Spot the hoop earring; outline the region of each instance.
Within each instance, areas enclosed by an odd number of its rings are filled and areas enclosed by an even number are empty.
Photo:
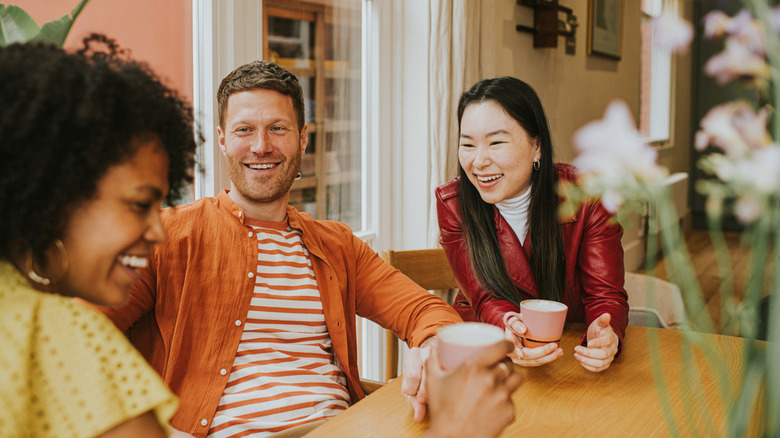
[[[51,278],[43,277],[34,270],[33,261],[33,253],[31,248],[28,248],[26,254],[24,267],[30,280],[43,286],[49,286],[52,282]],[[63,243],[60,239],[56,239],[54,243],[58,250],[61,262],[61,268],[58,280],[64,277],[69,269],[69,261],[67,251]]]
[[[296,181],[301,179],[302,177],[302,176],[301,172],[298,172],[295,178]]]
[[[533,168],[536,172],[537,171],[540,169],[541,165],[540,166],[540,161],[535,161],[533,164]]]

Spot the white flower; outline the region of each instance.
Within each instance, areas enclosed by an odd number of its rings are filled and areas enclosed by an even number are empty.
[[[724,84],[740,77],[767,79],[770,71],[766,61],[766,48],[763,36],[763,26],[760,21],[755,19],[747,9],[743,9],[731,19],[721,11],[714,11],[707,14],[704,18],[704,34],[706,38],[718,37],[726,35],[725,50],[713,56],[704,66],[704,72],[709,75],[715,77],[719,84]],[[777,14],[773,10],[773,17]]]
[[[757,150],[748,150],[740,156],[731,157],[718,153],[711,154],[701,159],[699,165],[705,171],[717,177],[720,183],[715,185],[709,184],[707,193],[710,197],[719,193],[736,197],[735,213],[739,221],[747,224],[754,221],[763,214],[767,213],[764,209],[768,204],[767,200],[777,196],[780,192],[780,144],[771,144]]]
[[[740,77],[751,77],[764,79],[768,78],[770,70],[763,55],[757,54],[744,45],[729,39],[727,41],[725,50],[711,57],[704,66],[704,70],[705,74],[714,77],[719,84],[724,84]]]
[[[702,158],[700,164],[706,171],[716,176],[721,181],[727,184],[733,183],[738,177],[735,161],[722,154],[714,153]]]
[[[780,31],[780,6],[775,6],[777,7],[772,8],[769,19],[769,21],[776,31]]]
[[[704,38],[710,39],[724,35],[726,32],[730,18],[727,14],[719,10],[713,10],[704,16],[702,20],[704,27]]]
[[[680,52],[687,49],[693,37],[693,28],[691,24],[685,20],[680,18],[673,14],[669,13],[665,13],[652,20],[651,27],[654,44],[661,48],[674,52]]]
[[[775,145],[758,150],[748,159],[736,161],[736,169],[739,179],[745,183],[747,193],[766,195],[771,195],[776,192],[780,191],[780,146]]]
[[[613,190],[606,190],[601,197],[601,202],[605,209],[609,212],[615,214],[623,203],[623,197],[617,192]]]
[[[699,150],[703,150],[711,144],[720,148],[730,157],[743,156],[748,150],[756,150],[767,146],[771,141],[767,128],[768,113],[766,107],[756,112],[744,101],[735,101],[713,107],[700,122],[701,129],[696,135],[694,147]]]
[[[743,197],[738,199],[735,205],[735,215],[739,221],[745,224],[751,223],[758,218],[761,211],[760,206],[756,199]]]
[[[603,119],[588,123],[577,131],[574,136],[574,144],[579,153],[573,163],[582,174],[583,187],[587,194],[602,196],[602,202],[607,210],[615,213],[624,200],[642,197],[642,190],[653,190],[661,185],[668,174],[667,170],[656,165],[657,151],[646,143],[636,129],[629,109],[625,102],[617,100],[612,102],[607,108]]]
[[[762,26],[760,22],[754,19],[751,13],[746,9],[742,9],[738,14],[731,18],[727,25],[726,31],[729,41],[735,42],[749,50],[757,55],[766,56],[766,50],[762,33]]]

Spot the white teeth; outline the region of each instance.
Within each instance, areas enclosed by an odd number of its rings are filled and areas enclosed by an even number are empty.
[[[251,164],[247,166],[251,168],[252,169],[259,170],[264,169],[268,169],[272,168],[276,166],[275,164]]]
[[[477,176],[477,179],[482,182],[486,182],[494,180],[499,178],[504,175],[502,174],[498,174],[500,175],[495,175],[487,177]]]
[[[123,255],[118,257],[118,261],[123,265],[133,268],[146,268],[148,265],[148,258],[131,255]]]

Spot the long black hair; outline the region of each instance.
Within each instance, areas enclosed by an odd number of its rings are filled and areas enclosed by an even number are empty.
[[[565,257],[558,219],[557,173],[554,165],[552,143],[548,123],[541,103],[533,88],[521,80],[511,77],[501,77],[479,81],[461,96],[458,107],[459,132],[464,109],[471,104],[493,101],[500,105],[508,115],[517,121],[527,133],[530,139],[538,143],[541,153],[539,169],[531,172],[531,197],[528,222],[531,245],[530,264],[539,293],[542,298],[560,301],[565,287]],[[463,168],[459,165],[460,213],[472,268],[477,279],[485,290],[498,297],[519,305],[520,295],[508,272],[507,264],[512,262],[504,259],[499,247],[494,219],[494,208],[482,200],[478,191],[470,181]]]

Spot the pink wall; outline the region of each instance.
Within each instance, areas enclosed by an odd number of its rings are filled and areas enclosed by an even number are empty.
[[[82,38],[93,32],[103,33],[115,39],[121,47],[131,50],[131,54],[134,59],[147,62],[157,74],[165,80],[170,87],[177,89],[191,104],[193,95],[192,52],[192,0],[91,0],[76,21],[65,43],[65,49],[79,48]],[[79,0],[9,0],[3,3],[16,5],[26,10],[36,21],[39,25],[70,13]]]

